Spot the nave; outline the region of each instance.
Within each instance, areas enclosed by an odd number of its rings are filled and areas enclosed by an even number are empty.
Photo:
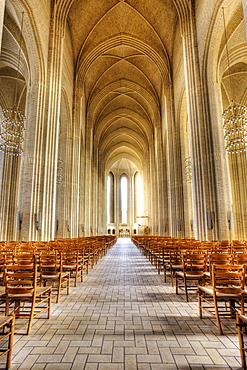
[[[170,283],[164,283],[162,275],[158,275],[157,271],[128,238],[120,238],[117,242],[88,274],[83,282],[78,282],[78,287],[72,287],[70,295],[62,295],[59,302],[52,305],[52,315],[49,320],[35,319],[29,336],[22,335],[24,326],[22,319],[16,320],[15,339],[11,369],[34,370],[49,369],[56,370],[160,370],[191,369],[195,370],[210,369],[241,369],[235,321],[223,320],[224,335],[219,335],[215,320],[204,316],[202,321],[198,316],[197,298],[187,303],[183,294],[177,295]]]

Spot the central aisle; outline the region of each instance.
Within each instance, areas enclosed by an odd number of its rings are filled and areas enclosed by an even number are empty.
[[[219,336],[214,320],[209,319],[199,320],[197,313],[197,302],[185,302],[183,295],[176,296],[173,287],[163,282],[163,275],[159,276],[156,270],[129,239],[121,238],[85,277],[85,281],[72,288],[69,296],[63,296],[58,304],[53,304],[52,318],[48,320],[36,319],[30,335],[24,336],[16,333],[12,369],[37,370],[44,369],[57,370],[151,370],[192,369],[196,370],[205,369],[236,369],[240,367],[238,344],[234,322],[226,331],[226,335]],[[19,325],[17,320],[17,330]]]

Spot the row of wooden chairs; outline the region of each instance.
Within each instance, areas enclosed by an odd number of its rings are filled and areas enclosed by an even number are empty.
[[[152,263],[157,264],[161,256],[163,248],[168,248],[186,250],[195,250],[209,252],[209,251],[219,253],[247,253],[247,241],[242,241],[234,240],[230,241],[226,240],[218,241],[200,241],[192,239],[181,239],[168,237],[146,236],[137,236],[132,236],[132,240],[137,247],[140,248],[147,257]]]
[[[80,262],[83,266],[83,271],[88,273],[89,269],[94,267],[98,260],[105,254],[107,250],[117,238],[106,236],[105,238],[99,237],[92,237],[76,239],[68,239],[45,242],[0,242],[0,265],[1,263],[1,259],[6,258],[6,262],[12,262],[13,257],[14,255],[16,259],[18,255],[24,256],[25,255],[33,254],[39,258],[47,253],[50,254],[56,252],[61,252],[66,262],[67,267],[74,265],[76,261]],[[76,284],[76,278],[75,280],[75,286]]]
[[[77,280],[79,279],[83,281],[84,272],[89,273],[89,267],[93,268],[99,258],[106,253],[106,248],[103,237],[100,237],[100,243],[96,242],[94,237],[94,243],[86,245],[77,239],[66,240],[52,241],[46,244],[47,248],[42,248],[42,250],[31,247],[31,248],[20,249],[13,251],[0,250],[0,266],[2,282],[4,286],[5,280],[6,272],[10,265],[33,266],[34,262],[37,267],[38,277],[41,285],[44,285],[52,281],[56,289],[57,299],[57,303],[62,291],[67,290],[67,294],[69,294],[70,284],[70,280],[74,279],[74,286],[77,286]],[[107,248],[108,248],[113,244],[109,242]],[[116,239],[111,238],[111,242]]]
[[[239,343],[242,365],[246,369],[246,362],[245,355],[247,352],[247,347],[244,342],[244,339],[247,335],[247,316],[245,313],[245,307],[247,300],[246,280],[247,252],[245,241],[201,242],[190,240],[183,240],[168,238],[149,238],[137,237],[133,241],[156,267],[160,274],[163,269],[165,282],[169,275],[177,295],[180,290],[184,292],[188,302],[189,298],[189,291],[197,294],[199,317],[202,318],[203,311],[215,317],[219,332],[223,335],[222,321],[222,317],[235,318],[238,331]]]
[[[51,314],[52,300],[53,294],[56,294],[56,302],[58,302],[62,292],[70,293],[70,280],[74,278],[74,287],[79,279],[83,282],[83,276],[84,270],[87,274],[90,266],[93,267],[102,256],[106,254],[107,250],[116,242],[116,238],[109,238],[107,235],[105,238],[101,237],[90,238],[91,241],[83,239],[60,240],[48,242],[2,242],[0,248],[0,301],[2,308],[0,316],[0,327],[3,328],[3,333],[0,337],[0,341],[8,339],[8,347],[4,349],[0,346],[0,358],[7,353],[7,359],[6,368],[10,368],[13,340],[15,319],[19,317],[26,317],[28,320],[26,334],[30,333],[32,327],[33,319],[39,316],[50,318]]]
[[[157,269],[159,274],[163,270],[165,282],[168,277],[171,279],[172,285],[174,285],[174,271],[182,268],[182,257],[187,253],[194,254],[206,254],[207,258],[211,255],[215,257],[215,263],[217,259],[228,259],[228,263],[243,264],[247,262],[247,249],[243,242],[239,242],[235,241],[230,243],[229,241],[215,242],[201,242],[194,240],[183,240],[174,238],[156,237],[145,237],[135,236],[132,240],[142,251],[144,254]]]

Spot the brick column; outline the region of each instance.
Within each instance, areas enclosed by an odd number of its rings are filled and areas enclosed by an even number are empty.
[[[4,18],[5,2],[5,0],[0,0],[0,55],[1,53],[2,37],[3,32]]]
[[[195,215],[195,238],[203,240],[218,239],[218,227],[215,221],[217,218],[217,196],[215,188],[215,174],[213,162],[208,161],[209,153],[213,156],[214,150],[212,143],[212,134],[210,125],[203,109],[203,102],[204,96],[202,90],[202,86],[200,73],[196,31],[194,2],[188,2],[187,11],[180,16],[183,45],[184,62],[186,85],[186,92],[188,104],[188,112],[190,135],[190,149],[192,161],[192,179],[193,199]]]
[[[56,194],[57,186],[56,182],[57,176],[57,162],[58,150],[59,128],[60,123],[59,119],[60,109],[61,85],[63,45],[63,39],[64,23],[62,18],[55,5],[53,6],[51,20],[48,71],[47,97],[45,111],[46,109],[46,115],[44,119],[45,123],[43,133],[43,158],[45,165],[40,175],[43,180],[43,199],[40,201],[44,203],[39,207],[42,209],[41,220],[42,221],[41,232],[39,239],[44,240],[54,239],[56,202]]]
[[[246,38],[247,40],[247,2],[246,0],[242,0],[243,6],[244,18],[245,22]]]

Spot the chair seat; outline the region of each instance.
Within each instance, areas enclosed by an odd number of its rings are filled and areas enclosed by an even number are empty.
[[[172,267],[173,270],[180,269],[184,268],[183,267],[183,265],[181,264],[176,264],[178,265],[173,264]]]
[[[246,324],[247,324],[247,315],[245,315],[239,314],[240,319]]]
[[[76,264],[74,265],[69,265],[63,264],[63,268],[65,269],[69,269],[73,270],[76,269],[77,265]]]
[[[1,327],[9,323],[13,318],[12,316],[0,316],[0,327]]]
[[[236,298],[240,298],[241,294],[234,294],[224,293],[216,292],[216,297],[219,298],[225,299]],[[208,286],[198,286],[199,289],[205,293],[212,296],[214,292],[212,287]]]
[[[37,287],[36,290],[36,296],[39,296],[44,294],[48,292],[49,292],[49,290],[53,287],[49,286],[44,286],[46,287]]]
[[[11,299],[19,299],[17,298],[21,299],[25,298],[30,299],[33,297],[33,293],[24,293],[22,294],[8,294],[8,297]]]
[[[48,292],[51,288],[51,286],[47,286],[43,287],[37,287],[36,290],[36,297],[38,297]],[[24,293],[22,294],[9,294],[9,297],[12,298],[31,298],[33,297],[33,293]]]
[[[176,274],[177,275],[181,277],[182,278],[186,277],[186,279],[190,279],[194,280],[198,279],[198,280],[203,278],[204,277],[204,273],[203,272],[199,274],[191,274],[185,273],[185,275],[183,271],[177,271]]]
[[[51,280],[53,279],[54,280],[59,278],[60,274],[56,274],[52,275],[42,275],[42,279],[47,280],[51,279]],[[69,272],[62,272],[61,275],[62,279],[64,277],[67,277],[69,274]]]

